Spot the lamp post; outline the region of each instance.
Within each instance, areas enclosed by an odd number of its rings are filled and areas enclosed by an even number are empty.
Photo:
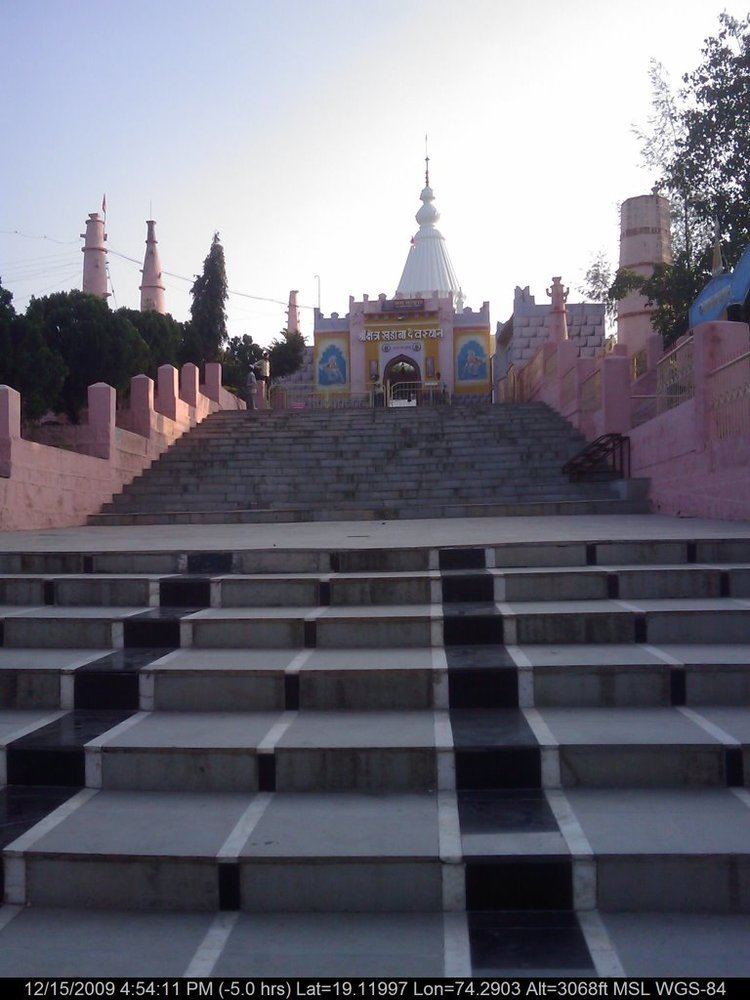
[[[321,308],[321,287],[320,276],[315,273],[314,278],[317,282],[317,302],[318,312]]]

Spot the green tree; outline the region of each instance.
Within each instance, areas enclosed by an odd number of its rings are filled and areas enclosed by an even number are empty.
[[[128,391],[130,378],[144,370],[149,360],[148,347],[128,319],[109,309],[105,301],[97,297],[76,290],[66,293],[62,292],[31,300],[25,317],[40,331],[46,347],[61,358],[67,369],[67,376],[58,396],[58,408],[77,423],[80,410],[86,405],[88,385],[105,381],[121,393]]]
[[[191,318],[183,345],[182,362],[191,361],[200,365],[207,361],[216,361],[220,359],[221,349],[227,337],[225,304],[228,293],[224,253],[218,234],[215,232],[210,250],[204,261],[202,274],[197,277],[191,289],[193,300],[191,308]]]
[[[178,366],[181,360],[186,333],[187,324],[178,322],[169,314],[160,314],[152,310],[144,311],[121,308],[115,314],[127,320],[138,332],[148,349],[149,359],[142,371],[155,379],[160,366],[166,364]]]
[[[222,357],[222,371],[224,384],[239,390],[244,388],[247,372],[251,365],[256,365],[265,355],[265,349],[254,342],[252,336],[245,334],[229,338]]]
[[[720,15],[718,35],[705,39],[700,66],[683,76],[683,88],[674,93],[661,65],[653,60],[650,72],[652,87],[652,113],[645,130],[637,130],[644,162],[659,172],[658,188],[669,197],[672,210],[673,262],[658,266],[651,277],[645,278],[631,272],[618,272],[608,297],[615,302],[631,291],[639,291],[653,308],[652,321],[655,329],[661,333],[666,347],[688,330],[688,309],[711,275],[711,256],[716,222],[723,234],[722,251],[726,266],[734,266],[750,241],[750,26],[750,14],[740,21],[725,12]]]
[[[12,294],[0,285],[0,383],[10,385],[21,394],[22,414],[25,420],[35,420],[48,411],[56,409],[60,390],[67,374],[67,368],[59,355],[48,348],[38,328],[24,316],[17,315],[12,304]]]
[[[292,374],[301,368],[305,357],[305,341],[301,333],[282,330],[280,337],[273,340],[268,351],[270,366],[270,375],[272,379],[280,378]]]
[[[605,251],[601,250],[595,255],[584,276],[584,283],[577,290],[589,301],[604,304],[607,327],[612,328],[616,315],[617,303],[610,293],[614,275]]]

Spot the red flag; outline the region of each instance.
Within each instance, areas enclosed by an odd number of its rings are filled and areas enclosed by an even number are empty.
[[[103,197],[102,204],[102,212],[105,217],[106,215],[106,192]]]

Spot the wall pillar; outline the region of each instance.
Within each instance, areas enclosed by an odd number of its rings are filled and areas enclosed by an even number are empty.
[[[613,433],[625,434],[630,428],[631,419],[630,374],[630,359],[624,355],[604,357],[601,366],[601,380],[602,434]]]
[[[181,399],[192,407],[197,407],[199,388],[199,371],[197,366],[193,363],[187,362],[182,368],[180,372],[180,390],[179,394]]]
[[[157,394],[155,407],[158,412],[175,421],[177,414],[178,386],[178,371],[173,365],[163,365],[158,368],[157,377]]]
[[[133,431],[145,437],[150,437],[153,422],[154,408],[154,383],[152,379],[144,374],[139,374],[131,379],[130,399],[131,421]]]
[[[114,451],[114,438],[116,414],[116,390],[105,383],[97,383],[88,387],[88,422],[90,438],[90,453],[97,457],[109,460]]]
[[[15,389],[6,385],[0,385],[0,476],[4,478],[10,478],[12,470],[12,455],[13,443],[21,438],[21,396]]]
[[[221,403],[222,373],[222,367],[220,362],[207,362],[205,365],[205,382],[203,391],[206,396],[217,403]]]

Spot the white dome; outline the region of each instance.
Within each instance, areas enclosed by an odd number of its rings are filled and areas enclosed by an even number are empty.
[[[397,297],[425,297],[436,291],[442,295],[450,294],[455,296],[461,289],[451,262],[443,236],[434,226],[440,216],[434,204],[434,193],[428,184],[420,195],[422,205],[415,216],[420,228],[413,238],[411,246],[396,293]]]

